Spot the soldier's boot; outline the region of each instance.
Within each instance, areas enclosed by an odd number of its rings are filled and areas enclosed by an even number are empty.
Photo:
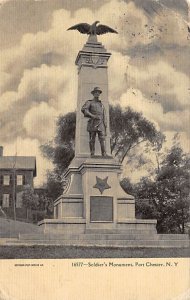
[[[91,156],[94,156],[95,152],[95,143],[92,141],[90,141],[89,144]]]
[[[102,156],[105,156],[103,157],[107,156],[106,149],[105,140],[104,139],[100,139],[100,144]]]

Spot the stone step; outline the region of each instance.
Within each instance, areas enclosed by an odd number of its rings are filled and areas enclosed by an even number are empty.
[[[131,234],[127,233],[125,234],[23,234],[19,236],[19,239],[24,241],[25,240],[35,240],[39,241],[50,240],[54,241],[57,240],[66,240],[81,241],[88,240],[86,241],[95,240],[189,240],[189,238],[187,234],[147,234]]]
[[[174,248],[186,248],[190,247],[190,245],[189,240],[81,240],[43,240],[39,241],[35,240],[26,240],[8,241],[7,239],[6,245],[57,245],[78,246],[88,246],[115,247],[142,247],[153,247]]]
[[[52,234],[37,234],[39,235],[33,234],[29,234],[31,235],[26,234],[20,235],[20,239],[26,240],[30,239],[30,240],[34,239],[40,240],[40,239],[44,240],[48,239],[53,240],[72,240],[96,240],[101,239],[99,240],[109,239],[113,239],[111,240],[117,239],[121,239],[119,240],[126,239],[133,239],[138,238],[142,239],[144,237],[148,238],[149,236],[150,235],[128,234],[54,234],[50,233]]]
[[[7,241],[12,244],[13,243],[18,243],[18,238],[9,238],[5,237],[7,238],[0,238],[0,245],[6,245],[7,243]]]
[[[190,242],[189,238],[189,235],[187,234],[157,234],[159,240],[189,240]]]
[[[18,238],[19,234],[17,233],[12,233],[14,234],[10,233],[9,236],[6,232],[5,234],[1,233],[0,234],[0,239],[7,238]]]
[[[157,240],[157,236],[155,235],[150,235],[152,236],[145,234],[141,235],[137,234],[112,234],[101,234],[103,235],[97,234],[76,234],[55,235],[51,235],[46,234],[42,235],[20,235],[20,240],[80,240],[78,241],[83,240],[131,240],[136,239],[134,240],[152,239],[156,238]]]
[[[92,228],[88,228],[87,230],[86,228],[85,234],[117,234],[149,234],[156,234],[156,231],[152,230],[140,229],[123,229],[123,230],[119,228],[111,229],[106,229]]]

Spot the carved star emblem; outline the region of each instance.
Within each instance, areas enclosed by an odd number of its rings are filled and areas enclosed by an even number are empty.
[[[92,187],[99,189],[99,190],[101,193],[101,194],[103,193],[105,189],[107,189],[112,188],[108,185],[107,180],[108,180],[108,176],[104,179],[102,179],[97,176],[96,177],[96,184]]]

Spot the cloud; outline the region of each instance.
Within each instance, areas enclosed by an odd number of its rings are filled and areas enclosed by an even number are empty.
[[[92,23],[96,19],[116,29],[120,34],[109,34],[99,37],[101,41],[112,54],[109,63],[109,99],[111,103],[119,103],[123,106],[130,105],[133,109],[140,111],[158,127],[167,132],[179,131],[188,134],[188,114],[190,90],[189,81],[189,46],[187,38],[187,27],[180,9],[174,11],[161,2],[156,2],[152,0],[142,2],[137,0],[133,1],[123,1],[113,0],[104,2],[92,9],[89,5],[85,7],[80,3],[80,9],[75,9],[79,6],[73,5],[72,10],[61,9],[49,11],[47,21],[39,22],[39,32],[36,27],[28,26],[20,37],[20,41],[10,47],[4,47],[0,53],[1,90],[0,101],[0,129],[1,143],[8,145],[11,140],[12,145],[18,136],[23,142],[28,140],[37,141],[35,147],[46,140],[51,139],[54,133],[55,118],[60,114],[64,114],[76,108],[78,76],[74,62],[78,52],[86,41],[86,35],[81,35],[76,31],[66,31],[69,27],[80,22]],[[147,11],[147,3],[153,3],[148,6],[151,10]],[[45,170],[46,165],[40,165]],[[40,160],[40,154],[36,152]],[[31,32],[27,32],[29,27]]]
[[[149,120],[154,123],[157,127],[163,131],[175,131],[177,132],[184,131],[189,134],[189,121],[190,117],[189,110],[164,112],[164,110],[161,104],[157,102],[152,101],[144,97],[140,90],[135,89],[131,88],[126,93],[122,95],[118,103],[124,107],[130,107],[134,110],[140,112]]]
[[[47,101],[52,98],[59,94],[64,88],[66,84],[68,77],[63,67],[59,66],[52,66],[50,67],[46,65],[42,65],[38,68],[33,68],[30,70],[25,70],[22,78],[18,87],[18,92],[21,98],[26,98],[29,102],[31,101],[36,102]]]
[[[6,92],[6,88],[10,80],[11,75],[5,72],[0,71],[0,79],[1,77],[0,86],[0,94],[2,94],[5,90]]]
[[[165,110],[172,110],[181,109],[189,105],[190,90],[189,89],[189,79],[187,75],[183,73],[178,71],[166,62],[160,60],[153,64],[152,63],[142,67],[140,66],[128,65],[127,74],[126,80],[128,85],[138,89],[149,98],[158,102],[161,103]]]
[[[54,108],[49,106],[46,102],[41,102],[40,104],[33,107],[29,110],[26,113],[23,121],[23,125],[26,131],[27,136],[31,137],[32,138],[36,138],[42,143],[46,141],[51,138],[52,139],[55,135],[55,119],[58,115],[58,113]]]
[[[122,55],[120,52],[112,51],[112,54],[110,59],[108,72],[109,76],[109,82],[110,96],[112,101],[118,97],[122,92],[126,90],[126,78],[127,66],[129,62],[130,58],[130,57],[126,55]]]
[[[186,153],[189,153],[190,149],[190,138],[187,132],[185,132],[181,131],[179,134],[178,133],[176,138],[176,132],[175,130],[173,131],[165,131],[164,133],[166,137],[166,140],[163,146],[165,149],[169,149],[174,145],[175,141],[180,144]]]
[[[142,9],[139,8],[132,2],[127,3],[123,1],[119,1],[113,0],[108,3],[100,8],[98,16],[103,18],[107,24],[112,24],[112,27],[118,31],[119,35],[112,35],[112,37],[106,35],[102,37],[102,41],[109,47],[116,51],[130,47],[130,48],[140,43],[144,44],[149,43],[149,38],[147,35],[147,31],[144,25],[148,23],[148,20]]]
[[[18,99],[18,94],[15,92],[8,91],[3,94],[2,93],[1,100],[0,113],[2,113],[9,110],[11,106],[15,104],[15,103]]]
[[[140,90],[132,89],[134,88],[129,88],[126,93],[122,94],[121,97],[118,102],[122,107],[129,107],[133,109],[133,110],[141,113],[149,120],[153,122],[159,129],[159,121],[161,117],[159,116],[163,116],[163,110],[162,106],[158,103],[154,103],[147,99],[143,96]]]
[[[26,126],[26,118],[30,116],[30,121],[27,122],[32,125],[31,119],[33,121],[35,120],[31,116],[31,111],[36,111],[36,104],[43,103],[43,105],[38,108],[42,108],[34,115],[38,116],[38,120],[45,121],[43,120],[46,109],[44,112],[44,104],[47,103],[48,112],[50,107],[54,117],[62,113],[66,113],[75,109],[76,101],[77,80],[76,76],[71,74],[77,73],[75,67],[70,67],[68,63],[63,66],[52,66],[42,65],[38,68],[26,69],[16,92],[11,91],[3,93],[0,98],[1,106],[0,105],[1,127],[1,135],[2,142],[10,138],[15,138],[22,133],[22,136],[29,134],[29,131],[26,132],[26,128],[28,129],[29,125]],[[53,137],[51,129],[52,127],[51,118],[47,118],[45,123],[46,129],[46,136],[47,140]],[[34,130],[32,136],[42,140],[42,135],[39,134],[38,130]],[[44,129],[44,124],[36,123],[36,121],[33,125],[42,126]],[[30,130],[30,137],[32,131]]]
[[[155,16],[154,21],[156,25],[156,26],[160,32],[160,36],[161,42],[163,42],[166,44],[179,44],[180,46],[187,45],[188,43],[187,36],[188,34],[187,29],[187,25],[183,17],[178,13],[177,13],[173,10],[169,9],[165,9],[161,15],[160,14]]]

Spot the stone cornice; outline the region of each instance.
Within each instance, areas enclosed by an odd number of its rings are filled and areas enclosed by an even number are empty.
[[[107,63],[111,55],[112,54],[107,52],[107,51],[101,43],[96,42],[93,43],[87,42],[84,46],[82,50],[78,53],[75,63],[78,67],[79,69],[79,71],[82,66],[84,66],[96,68],[107,68]]]

